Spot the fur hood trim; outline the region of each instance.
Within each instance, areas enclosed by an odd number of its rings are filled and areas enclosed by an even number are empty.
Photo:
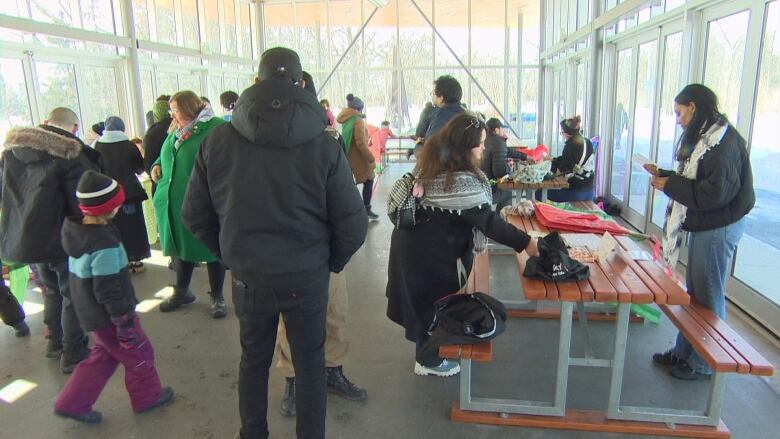
[[[45,152],[55,156],[70,160],[78,157],[81,152],[81,143],[76,139],[67,137],[39,127],[18,127],[10,129],[7,135],[4,144],[4,148],[8,150],[21,147],[27,147]]]

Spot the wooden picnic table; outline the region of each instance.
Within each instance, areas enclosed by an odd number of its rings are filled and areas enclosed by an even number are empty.
[[[547,201],[547,194],[549,189],[565,189],[569,188],[569,184],[567,180],[562,174],[553,179],[544,181],[537,183],[516,183],[513,181],[502,182],[497,185],[499,189],[509,190],[513,192],[514,203],[516,203],[522,198],[524,191],[526,194],[526,198],[533,199],[536,190],[541,190],[542,201]]]
[[[628,251],[636,249],[636,244],[627,237],[618,237],[618,246],[605,260],[588,263],[590,279],[574,282],[557,282],[529,279],[522,275],[529,257],[524,253],[515,254],[520,279],[521,293],[527,300],[560,303],[558,359],[553,401],[531,401],[475,397],[471,395],[472,368],[470,358],[461,359],[461,382],[460,401],[452,406],[451,419],[464,422],[637,434],[722,438],[729,437],[728,430],[719,418],[720,395],[723,389],[722,382],[714,382],[706,410],[698,411],[625,406],[620,403],[623,380],[631,304],[689,305],[691,300],[687,292],[666,275],[662,267],[657,262],[646,260],[633,260]],[[610,368],[608,399],[605,410],[577,410],[565,408],[570,366]],[[595,357],[591,347],[587,315],[584,310],[585,303],[616,304],[615,336],[611,355]],[[585,343],[583,357],[571,355],[572,318],[575,305],[578,309],[579,320]],[[532,217],[509,216],[507,221],[524,231],[550,232]]]

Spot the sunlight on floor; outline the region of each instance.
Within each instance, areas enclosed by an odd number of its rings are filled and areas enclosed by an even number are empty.
[[[34,389],[39,386],[38,384],[22,379],[17,379],[1,389],[0,390],[0,400],[4,401],[10,405]]]
[[[147,299],[142,301],[136,305],[136,312],[146,313],[152,310],[158,306],[163,301],[169,297],[173,294],[173,286],[167,286],[154,294],[155,299]]]
[[[38,303],[29,301],[25,301],[22,306],[25,312],[26,316],[34,315],[43,312],[44,306]]]
[[[152,249],[151,252],[151,257],[143,260],[143,264],[149,264],[163,267],[167,268],[170,258],[166,256],[164,256],[160,250]]]

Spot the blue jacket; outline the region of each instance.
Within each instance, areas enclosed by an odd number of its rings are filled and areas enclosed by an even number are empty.
[[[465,111],[460,103],[448,103],[441,107],[435,108],[431,113],[427,130],[425,136],[426,140],[428,139],[445,126],[447,122],[457,115]]]
[[[101,225],[83,225],[79,217],[71,217],[66,219],[62,229],[62,244],[69,257],[71,299],[82,327],[87,331],[95,331],[111,325],[110,318],[126,314],[134,309],[137,302],[127,266],[128,260],[117,229],[113,224]]]

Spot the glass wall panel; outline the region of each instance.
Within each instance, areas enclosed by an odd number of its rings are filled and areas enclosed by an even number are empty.
[[[158,95],[164,94],[168,95],[172,95],[180,90],[178,80],[177,74],[173,72],[158,71],[156,76],[157,92]]]
[[[58,107],[67,107],[78,113],[81,119],[74,64],[36,61],[34,64],[38,81],[39,99],[39,115],[41,120],[45,120],[51,110]]]
[[[436,28],[462,62],[468,64],[468,42],[469,38],[468,19],[468,0],[436,0],[435,4],[436,10],[435,20]],[[459,66],[458,62],[441,39],[437,37],[435,44],[437,66]]]
[[[675,168],[674,163],[675,141],[678,130],[674,113],[674,98],[679,91],[680,87],[679,81],[680,75],[682,44],[682,33],[675,33],[665,38],[661,100],[659,106],[658,116],[659,120],[658,127],[657,155],[655,160],[660,168],[670,170]],[[652,222],[662,228],[665,221],[666,208],[669,198],[661,191],[654,190],[654,195],[652,209]]]
[[[132,0],[133,14],[137,38],[149,40],[150,39],[149,18],[149,11],[147,1],[149,0]]]
[[[411,67],[429,67],[433,65],[433,31],[424,19],[408,0],[398,0],[400,3],[401,18],[399,23],[400,38],[399,45],[401,65],[405,69]],[[431,0],[423,1],[417,3],[426,15],[430,19],[432,15],[431,6]],[[429,85],[432,78],[427,81]],[[426,99],[430,99],[429,95]]]
[[[176,26],[173,0],[154,0],[155,6],[155,20],[156,40],[163,43],[175,45],[177,41],[176,38]]]
[[[0,2],[0,14],[25,18],[29,18],[27,6],[27,2],[24,0],[7,0]]]
[[[233,56],[238,56],[238,43],[237,39],[238,35],[237,28],[237,20],[235,10],[235,0],[224,0],[225,38],[225,52],[223,53]]]
[[[504,0],[481,0],[477,8],[476,3],[472,3],[471,14],[471,39],[472,43],[471,50],[471,65],[478,66],[486,66],[505,65],[505,29]]]
[[[394,57],[394,49],[396,45],[396,15],[395,0],[391,0],[385,8],[380,8],[369,24],[366,28],[361,42],[365,47],[365,60],[362,64],[366,67],[385,67],[387,68],[395,66]],[[365,6],[366,19],[374,7],[366,1]]]
[[[538,92],[539,90],[539,69],[535,68],[525,68],[521,70],[522,80],[521,107],[521,135],[523,139],[531,140],[535,145],[537,133]]]
[[[278,46],[293,48],[295,47],[295,41],[293,33],[294,28],[292,4],[267,4],[264,6],[265,26],[266,48],[270,48]]]
[[[638,63],[636,83],[636,97],[634,113],[633,136],[633,154],[640,154],[647,158],[651,157],[651,138],[653,131],[653,122],[656,76],[657,41],[652,41],[638,46]],[[631,159],[631,166],[629,206],[641,215],[645,215],[647,207],[647,199],[649,192],[649,174]]]
[[[628,137],[630,117],[629,110],[630,88],[623,85],[632,83],[632,48],[628,48],[618,52],[617,60],[616,93],[613,127],[613,140],[610,194],[619,200],[623,200],[625,188],[625,175],[627,171],[628,145]]]
[[[119,101],[117,93],[117,87],[116,74],[114,68],[110,67],[84,66],[81,70],[85,78],[80,78],[80,83],[79,94],[84,103],[83,125],[88,126],[98,122],[103,121],[109,116],[119,116],[120,112]]]
[[[480,92],[476,85],[472,85],[472,99],[469,103],[470,109],[482,113],[488,118],[499,118],[499,115],[495,108],[489,103],[488,96],[499,110],[503,112],[504,104],[504,68],[473,68],[472,73],[487,95],[487,96]]]
[[[665,7],[666,11],[669,11],[678,7],[684,5],[686,0],[666,0],[666,4]]]
[[[182,8],[182,21],[183,29],[181,29],[184,45],[185,47],[198,49],[200,45],[200,30],[198,18],[198,9],[197,0],[181,0]]]
[[[194,92],[200,96],[203,96],[202,89],[199,72],[189,72],[185,73],[179,73],[178,76],[179,90],[190,90]],[[219,106],[218,101],[218,94],[216,97],[212,96],[205,96],[216,105]]]
[[[397,97],[393,97],[393,75],[391,71],[384,71],[382,72],[372,72],[368,73],[367,80],[371,87],[367,87],[365,95],[360,97],[364,99],[365,107],[366,121],[370,124],[376,127],[380,127],[382,120],[390,120],[397,105],[393,105],[397,102]]]
[[[335,2],[329,3],[331,29],[330,33],[331,43],[331,58],[335,64],[346,52],[347,54],[339,68],[341,71],[353,71],[362,70],[363,66],[363,46],[359,40],[348,53],[347,51],[348,47],[355,37],[363,23],[364,19],[361,15],[362,0],[346,0],[341,2]],[[364,18],[367,18],[370,13],[369,10]]]
[[[325,61],[327,46],[327,32],[326,27],[327,25],[326,4],[323,2],[296,3],[296,10],[298,41],[300,46],[298,52],[304,65],[304,69],[313,74],[325,68]],[[318,78],[315,75],[315,85]]]
[[[747,217],[747,228],[738,248],[734,275],[764,296],[780,306],[780,293],[775,275],[780,257],[780,241],[777,231],[780,226],[780,145],[777,141],[777,126],[780,119],[780,1],[769,3],[761,57],[761,67],[752,130],[750,152],[756,198],[756,205]]]
[[[432,68],[420,69],[402,70],[402,76],[409,103],[409,118],[411,122],[409,126],[405,126],[403,132],[413,134],[419,119],[420,114],[424,108],[426,104],[431,102],[431,93],[434,76]]]
[[[711,88],[718,97],[721,111],[725,113],[729,119],[736,122],[738,118],[738,104],[744,58],[745,45],[751,11],[747,10],[742,12],[708,22],[706,57],[704,76],[704,84]]]
[[[204,48],[206,52],[216,54],[221,53],[220,28],[218,2],[216,1],[206,1],[205,4],[205,12],[204,16],[205,20],[205,41]]]
[[[240,25],[239,30],[239,45],[241,52],[241,56],[249,59],[253,59],[252,44],[252,36],[254,28],[250,5],[241,3],[239,5],[239,21]]]
[[[31,19],[38,21],[72,27],[80,27],[80,19],[78,15],[78,4],[73,0],[29,0],[29,6],[31,13]],[[42,44],[41,45],[68,48],[74,48],[78,46],[75,41],[63,38],[48,36],[40,34],[30,34],[33,36],[27,42]]]
[[[32,124],[30,104],[25,84],[25,77],[22,63],[19,59],[0,58],[0,139],[5,139],[7,131],[13,126],[26,126]]]
[[[589,62],[578,62],[576,69],[576,77],[575,113],[576,115],[580,115],[583,119],[583,127],[587,126],[585,119],[585,114],[586,106]],[[587,135],[590,133],[584,133]]]
[[[153,71],[145,69],[140,69],[141,79],[141,83],[142,99],[143,105],[145,112],[151,110],[154,104],[156,97],[154,93],[153,84]]]

